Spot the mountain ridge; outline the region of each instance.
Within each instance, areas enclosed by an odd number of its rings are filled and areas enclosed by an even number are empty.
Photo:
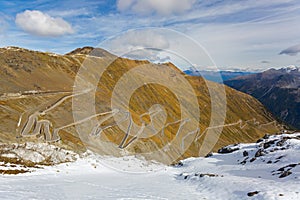
[[[271,112],[279,119],[289,124],[295,128],[300,129],[300,124],[299,120],[300,114],[300,72],[299,67],[289,67],[277,69],[270,69],[261,73],[249,75],[232,79],[224,82],[227,85],[241,91],[249,94],[255,97],[263,103],[268,109]]]

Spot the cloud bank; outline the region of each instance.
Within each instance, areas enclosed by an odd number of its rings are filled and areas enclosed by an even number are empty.
[[[70,34],[74,33],[74,31],[71,25],[67,22],[61,18],[54,18],[50,16],[49,15],[37,10],[26,10],[25,12],[19,13],[16,16],[15,24],[18,26],[26,32],[27,32],[34,35],[41,36],[50,37],[54,37],[61,36],[66,34]]]

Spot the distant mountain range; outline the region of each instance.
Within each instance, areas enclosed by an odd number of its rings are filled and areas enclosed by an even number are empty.
[[[253,74],[244,76],[240,76],[232,79],[224,81],[225,84],[238,90],[244,92],[253,96],[263,103],[271,113],[279,119],[288,124],[294,128],[300,129],[300,68],[295,66],[290,66],[285,68],[277,69],[270,69],[261,73]]]
[[[208,80],[216,82],[221,83],[224,81],[240,76],[243,76],[251,74],[258,73],[254,71],[241,71],[223,70],[219,71],[203,70],[199,70],[189,69],[184,71],[187,75],[194,76],[201,76]]]

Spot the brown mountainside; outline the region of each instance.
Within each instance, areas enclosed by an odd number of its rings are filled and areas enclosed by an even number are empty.
[[[223,86],[216,83],[206,81],[200,77],[192,77],[185,75],[171,63],[161,64],[153,64],[147,61],[138,61],[116,57],[105,50],[89,47],[77,49],[67,55],[59,55],[32,51],[15,47],[0,49],[0,118],[1,122],[0,131],[0,142],[6,143],[31,141],[38,142],[48,141],[60,146],[80,152],[85,150],[87,146],[92,149],[104,154],[123,155],[125,150],[129,154],[141,153],[147,158],[169,163],[180,158],[203,155],[212,150],[209,146],[213,145],[214,152],[222,146],[240,142],[253,142],[267,133],[273,134],[281,130],[275,120],[255,98],[225,86],[227,106],[225,124],[211,124],[210,117],[219,118],[215,121],[222,121],[222,113],[218,113],[218,108],[213,115],[211,109],[211,96],[216,99],[220,99],[218,91]],[[129,113],[124,114],[124,127],[129,127],[133,122],[141,127],[151,124],[157,125],[163,123],[155,118],[155,104],[163,105],[166,114],[164,130],[160,130],[158,134],[143,138],[136,137],[132,132],[142,130],[131,128],[126,134],[123,129],[116,125],[116,119],[111,117],[113,113],[110,107],[114,89],[124,74],[144,64],[149,69],[155,69],[161,80],[172,81],[180,75],[184,76],[193,88],[197,98],[200,114],[190,121],[200,118],[197,122],[199,130],[192,132],[180,134],[181,122],[181,105],[176,95],[167,87],[154,83],[146,84],[138,88],[133,92],[129,101]],[[95,108],[97,115],[89,117],[85,116],[82,121],[74,121],[73,113],[81,114],[89,110],[88,102],[95,97]],[[222,133],[216,145],[209,139],[203,144],[204,139],[207,134],[213,135],[222,129]],[[77,82],[82,81],[79,89],[74,82],[79,70],[85,70],[89,70],[84,82],[77,76]],[[188,92],[183,99],[188,108],[190,101]],[[127,92],[125,90],[123,95],[119,92],[116,99],[122,101]],[[96,119],[102,122],[96,130],[92,121]],[[97,66],[106,66],[105,71],[101,74]],[[92,92],[88,90],[90,85],[97,85]],[[174,142],[169,149],[165,148],[170,142]],[[208,87],[213,88],[214,92],[209,92]],[[79,133],[75,126],[79,124]],[[159,149],[160,153],[153,153]],[[138,77],[136,81],[141,81]],[[100,79],[96,78],[101,75]],[[94,134],[90,133],[94,130]],[[85,89],[87,90],[80,94]]]

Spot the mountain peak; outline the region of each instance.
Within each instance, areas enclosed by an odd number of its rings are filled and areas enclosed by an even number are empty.
[[[95,49],[94,47],[87,46],[80,48],[76,48],[76,49],[68,53],[65,54],[67,55],[73,55],[82,54],[86,55],[88,54]]]
[[[89,46],[84,46],[86,47],[78,48],[66,54],[64,54],[69,56],[78,55],[86,55],[98,57],[110,57],[115,56],[109,52],[105,50],[100,48],[96,48]]]

